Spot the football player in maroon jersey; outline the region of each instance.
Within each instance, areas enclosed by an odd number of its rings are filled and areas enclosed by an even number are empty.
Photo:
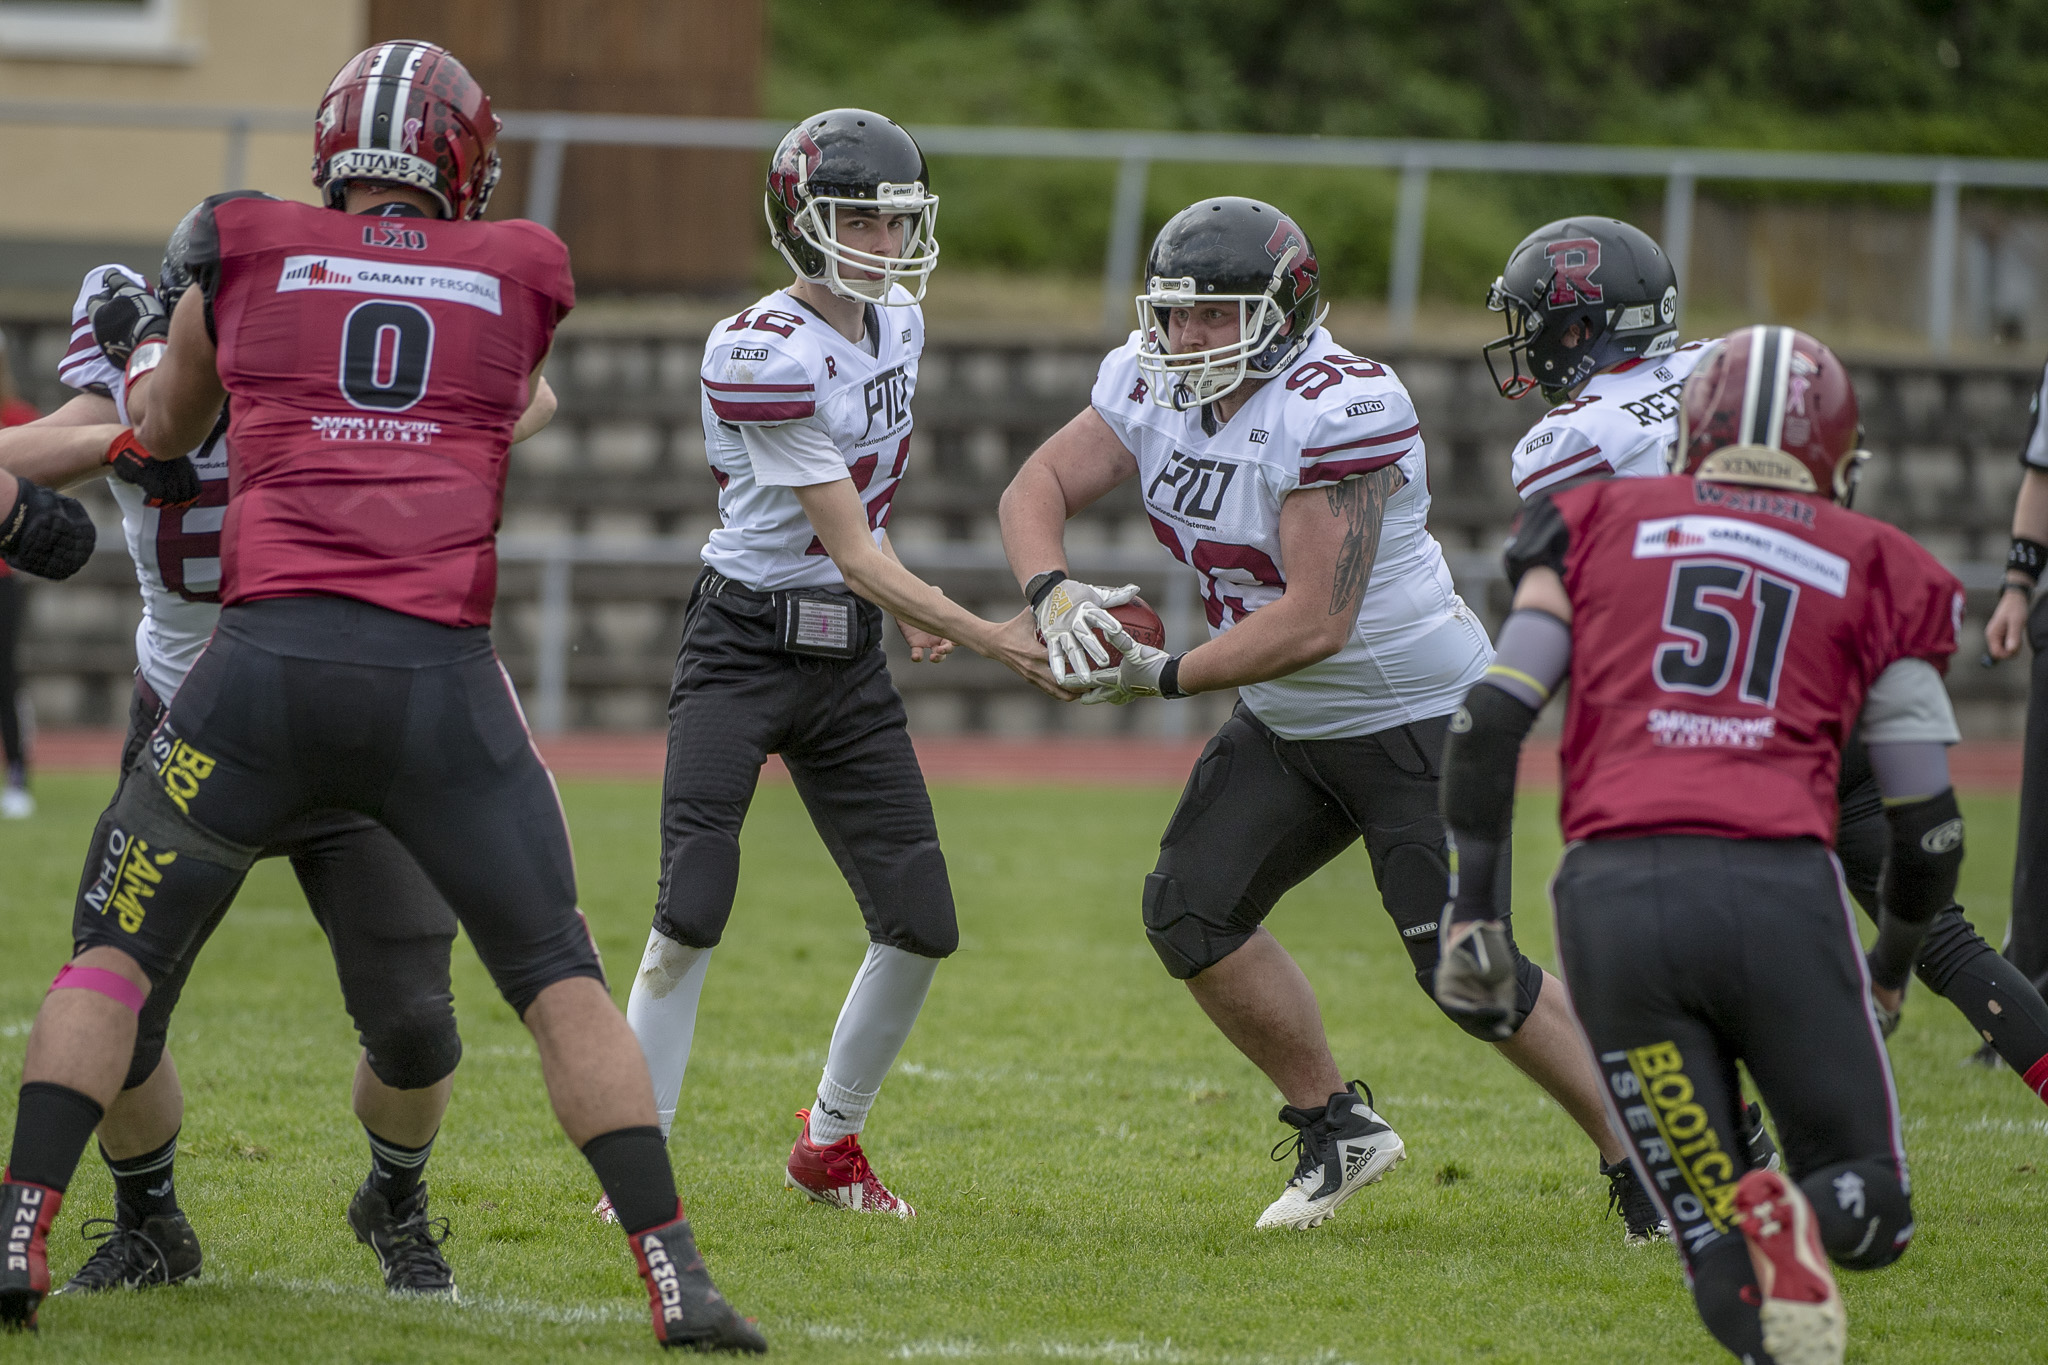
[[[556,1117],[590,1162],[627,1230],[662,1344],[758,1351],[766,1344],[712,1286],[675,1189],[639,1048],[610,994],[577,899],[566,825],[487,632],[495,591],[495,535],[511,435],[534,398],[555,326],[575,301],[563,245],[531,222],[478,222],[497,175],[496,119],[482,90],[450,54],[427,43],[393,41],[352,58],[330,87],[317,118],[315,176],[325,206],[217,195],[191,220],[186,257],[194,281],[171,314],[166,346],[139,348],[129,366],[154,365],[151,402],[138,437],[149,451],[186,452],[201,442],[232,393],[233,489],[223,528],[220,623],[111,813],[108,872],[81,893],[104,910],[47,995],[31,1037],[0,1214],[20,1252],[0,1264],[0,1324],[31,1328],[49,1283],[45,1238],[84,1144],[127,1073],[138,1011],[262,848],[289,822],[315,809],[351,809],[387,827],[451,904],[502,993],[535,1036]]]
[[[1847,1327],[1827,1258],[1854,1269],[1889,1265],[1911,1239],[1910,1188],[1881,1019],[1895,1016],[1930,922],[1951,903],[1964,835],[1945,756],[1958,734],[1940,674],[1955,646],[1963,596],[1957,580],[1900,530],[1845,510],[1859,466],[1857,407],[1847,373],[1826,346],[1787,327],[1752,327],[1722,340],[1685,383],[1676,463],[1692,477],[1596,480],[1531,501],[1506,556],[1516,600],[1494,664],[1453,723],[1442,796],[1461,864],[1436,981],[1444,1007],[1488,1018],[1514,1007],[1492,895],[1490,851],[1509,838],[1518,750],[1548,694],[1569,675],[1560,816],[1568,846],[1553,885],[1560,952],[1578,1014],[1639,1174],[1667,1216],[1707,1327],[1739,1359],[1839,1363]],[[1842,743],[1860,723],[1892,828],[1876,944],[1865,957],[1832,844]],[[1738,1059],[1775,1117],[1788,1174],[1745,1169]]]
[[[1517,377],[1500,383],[1506,397],[1538,387],[1555,405],[1518,442],[1509,463],[1516,490],[1524,498],[1594,477],[1658,477],[1668,473],[1683,382],[1707,352],[1708,341],[1676,344],[1677,291],[1671,265],[1655,242],[1625,222],[1578,216],[1541,227],[1514,250],[1490,293],[1488,305],[1509,315],[1510,334],[1486,350],[1508,350]],[[2048,1004],[2041,997],[2048,961],[2024,910],[2028,899],[2023,876],[2016,881],[2009,962],[1981,937],[1959,904],[1945,908],[1928,931],[1914,974],[1929,991],[1950,1001],[1985,1042],[1978,1059],[2003,1060],[2018,1077],[2034,1073],[2048,1055]],[[1874,921],[1889,834],[1881,796],[1862,743],[1852,735],[1841,755],[1835,846],[1852,898]],[[2020,536],[2007,563],[2007,582],[1986,639],[1994,657],[2016,649],[2025,613],[2014,594],[2048,558]],[[1632,1231],[1661,1227],[1648,1201],[1630,1182],[1617,1201]],[[1754,1103],[1744,1111],[1754,1165],[1776,1157]],[[2048,462],[2038,423],[2023,452],[2023,461]],[[2033,810],[2048,810],[2022,783],[2021,828]],[[2033,513],[2037,530],[2048,535],[2048,498]],[[2022,870],[2032,857],[2024,834],[2019,844]],[[2048,1080],[2029,1088],[2048,1102]]]
[[[456,1296],[423,1179],[462,1050],[450,994],[448,960],[457,925],[454,913],[386,830],[355,812],[327,812],[307,819],[263,856],[288,856],[335,957],[344,1003],[362,1041],[351,1098],[371,1151],[370,1173],[349,1204],[351,1228],[375,1253],[392,1293]],[[74,305],[72,343],[58,365],[59,377],[76,395],[45,418],[0,432],[0,466],[55,488],[105,473],[118,505],[143,604],[135,684],[119,771],[123,782],[136,770],[154,728],[217,624],[221,510],[228,492],[227,446],[219,424],[189,457],[150,459],[123,425],[146,411],[155,375],[144,371],[128,386],[122,373],[139,338],[161,338],[166,311],[192,283],[183,258],[189,234],[182,223],[166,250],[158,292],[128,268],[112,264],[88,271]],[[165,1039],[187,976],[211,933],[211,923],[195,937],[178,966],[152,990],[139,1018],[137,1041],[124,1085],[96,1132],[114,1187],[114,1217],[85,1220],[96,1248],[59,1294],[161,1286],[194,1278],[204,1267],[200,1241],[178,1200],[176,1157],[185,1108],[180,1076]],[[515,443],[545,425],[554,408],[544,384],[513,434]],[[86,877],[95,877],[109,851],[101,827],[88,854]]]

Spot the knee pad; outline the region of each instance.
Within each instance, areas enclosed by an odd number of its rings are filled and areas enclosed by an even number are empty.
[[[1189,908],[1179,880],[1169,874],[1154,872],[1146,877],[1141,908],[1147,936],[1169,974],[1183,981],[1214,965],[1242,945],[1255,930],[1214,925],[1197,916]]]
[[[451,1010],[438,1013],[402,1017],[360,1035],[370,1070],[385,1085],[398,1090],[417,1090],[432,1086],[452,1073],[461,1059],[462,1045]]]
[[[1366,843],[1379,893],[1388,911],[1404,929],[1412,923],[1437,919],[1448,897],[1449,877],[1444,826],[1440,819],[1431,818],[1396,827],[1376,827],[1366,830]]]
[[[1518,944],[1514,946],[1517,995],[1516,1004],[1518,1015],[1514,1031],[1518,1031],[1535,1007],[1543,986],[1543,970],[1522,954]],[[1435,960],[1433,955],[1429,966],[1416,971],[1415,978],[1419,987],[1436,1003],[1435,990]],[[1476,1023],[1460,1019],[1446,1012],[1446,1016],[1475,1038],[1491,1043],[1502,1042]],[[1433,953],[1437,939],[1433,933],[1430,939]]]
[[[943,856],[935,840],[906,856],[890,885],[878,886],[870,880],[868,893],[861,896],[862,909],[871,940],[924,958],[945,959],[958,949],[959,940],[957,913]],[[870,899],[881,899],[882,905],[869,905]]]
[[[1893,1161],[1884,1157],[1836,1163],[1805,1174],[1798,1183],[1814,1207],[1823,1245],[1834,1262],[1848,1269],[1870,1270],[1889,1265],[1904,1253],[1914,1229],[1909,1195]]]
[[[1740,1361],[1765,1359],[1759,1310],[1761,1297],[1744,1238],[1739,1232],[1731,1232],[1690,1258],[1689,1266],[1696,1308],[1703,1323],[1720,1344]]]

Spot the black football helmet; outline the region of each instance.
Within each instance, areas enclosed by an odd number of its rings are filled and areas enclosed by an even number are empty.
[[[1295,361],[1328,311],[1320,303],[1318,263],[1311,243],[1294,221],[1272,205],[1248,198],[1229,196],[1200,201],[1179,212],[1162,227],[1147,258],[1145,291],[1136,299],[1140,337],[1137,365],[1153,380],[1152,399],[1161,406],[1183,410],[1211,402],[1238,388],[1247,378],[1271,378]],[[1236,302],[1239,316],[1239,340],[1217,348],[1176,354],[1169,349],[1168,316],[1173,309],[1211,302]]]
[[[1676,347],[1677,287],[1672,263],[1652,238],[1632,225],[1610,218],[1572,218],[1553,222],[1530,234],[1517,246],[1490,291],[1486,306],[1507,316],[1509,333],[1482,348],[1491,376],[1502,395],[1514,400],[1539,387],[1548,401],[1556,402],[1593,375],[1629,360],[1664,355]],[[1505,380],[1495,370],[1496,351],[1506,351],[1512,368]]]
[[[924,157],[911,135],[887,117],[865,110],[848,108],[825,111],[804,120],[786,134],[773,155],[763,205],[774,245],[801,278],[822,283],[841,297],[882,305],[904,305],[921,300],[940,253],[935,234],[937,197],[928,192],[929,177]],[[900,257],[884,257],[847,247],[836,239],[836,213],[841,207],[911,216]],[[880,279],[847,278],[842,269],[880,275]],[[892,297],[899,282],[910,293],[908,298]]]

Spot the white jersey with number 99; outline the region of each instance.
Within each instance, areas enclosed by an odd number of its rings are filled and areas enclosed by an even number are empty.
[[[1492,649],[1481,623],[1456,593],[1440,547],[1429,533],[1426,454],[1413,404],[1394,372],[1379,363],[1344,353],[1327,331],[1318,328],[1293,370],[1269,380],[1225,424],[1211,430],[1202,409],[1180,412],[1157,405],[1136,365],[1137,333],[1102,362],[1090,403],[1138,461],[1140,488],[1154,534],[1175,557],[1197,570],[1212,638],[1228,630],[1286,592],[1287,568],[1279,537],[1280,506],[1299,490],[1325,488],[1391,465],[1406,481],[1386,505],[1376,557],[1351,635],[1335,655],[1279,679],[1243,687],[1239,695],[1262,722],[1287,739],[1323,739],[1359,736],[1454,712],[1492,659]]]

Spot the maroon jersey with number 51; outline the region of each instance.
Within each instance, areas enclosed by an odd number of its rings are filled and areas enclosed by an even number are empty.
[[[1943,670],[1956,647],[1963,600],[1958,580],[1901,530],[1816,497],[1676,476],[1594,481],[1535,499],[1526,507],[1507,557],[1511,578],[1540,563],[1560,572],[1573,609],[1569,702],[1563,735],[1561,819],[1566,840],[1673,834],[1766,839],[1835,837],[1839,754],[1875,678],[1900,658],[1920,658]]]
[[[548,230],[529,222],[479,222],[357,215],[260,197],[210,200],[193,224],[187,265],[209,302],[221,380],[230,394],[231,492],[222,533],[222,601],[228,605],[262,598],[314,594],[343,596],[455,627],[489,623],[496,591],[495,540],[513,426],[529,402],[528,378],[575,299],[565,246]]]

